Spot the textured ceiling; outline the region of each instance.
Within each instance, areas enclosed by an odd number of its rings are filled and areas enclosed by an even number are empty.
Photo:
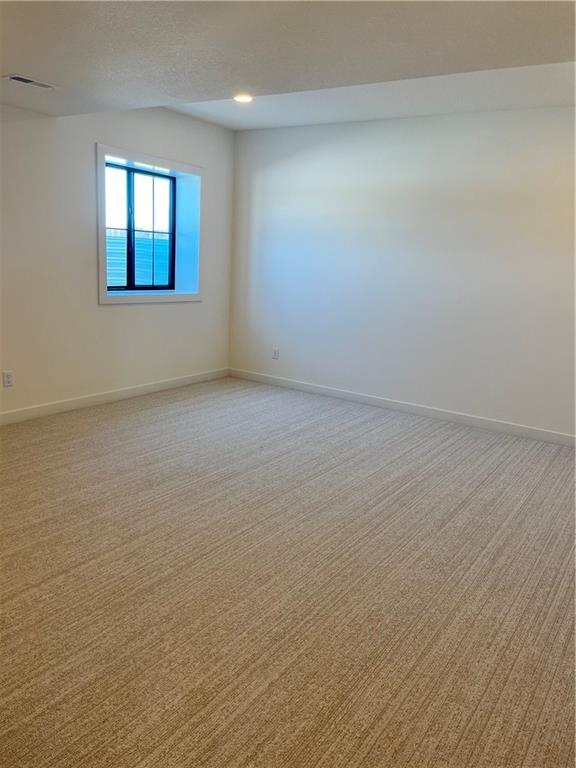
[[[548,106],[572,106],[574,102],[574,63],[559,63],[435,76],[382,83],[346,86],[337,88],[262,96],[249,105],[237,104],[231,99],[196,102],[175,107],[177,111],[237,130],[319,124],[426,115],[509,109],[521,109]]]
[[[574,60],[573,4],[560,2],[174,2],[2,2],[2,74],[19,73],[60,86],[52,92],[3,82],[2,102],[48,114],[68,114],[226,99],[240,89],[263,95],[490,69]]]

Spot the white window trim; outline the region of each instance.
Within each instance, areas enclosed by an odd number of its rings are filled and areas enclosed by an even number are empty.
[[[96,143],[97,215],[99,304],[106,305],[181,302],[201,302],[202,298],[200,293],[203,256],[203,239],[205,223],[204,205],[200,205],[200,228],[198,266],[198,292],[194,293],[178,291],[157,291],[109,292],[107,287],[106,250],[105,171],[106,156],[126,157],[132,162],[138,162],[200,177],[203,191],[204,185],[203,168],[173,160],[149,155],[122,148]]]

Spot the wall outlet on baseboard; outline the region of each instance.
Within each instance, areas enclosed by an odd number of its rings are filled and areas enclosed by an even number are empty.
[[[272,349],[272,359],[277,360],[279,359],[280,355],[280,351],[278,346],[273,346]]]
[[[14,387],[14,375],[13,371],[7,370],[2,371],[2,383],[4,388]]]

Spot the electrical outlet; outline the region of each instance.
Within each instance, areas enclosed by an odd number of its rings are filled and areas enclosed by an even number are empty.
[[[2,372],[2,381],[3,387],[8,388],[14,386],[14,375],[13,371],[7,370]]]
[[[273,346],[272,349],[272,359],[277,360],[279,359],[280,355],[280,351],[278,346]]]

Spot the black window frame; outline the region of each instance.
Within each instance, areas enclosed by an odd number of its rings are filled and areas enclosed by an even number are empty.
[[[108,292],[147,291],[174,291],[176,276],[176,177],[169,174],[160,173],[112,162],[106,161],[105,166],[126,171],[127,196],[126,249],[126,286],[106,286]],[[155,231],[137,229],[134,225],[134,174],[140,174],[169,180],[170,184],[169,239],[169,279],[167,284],[161,284],[143,285],[135,283],[135,232],[139,231],[146,232]],[[115,226],[110,229],[123,229]]]

